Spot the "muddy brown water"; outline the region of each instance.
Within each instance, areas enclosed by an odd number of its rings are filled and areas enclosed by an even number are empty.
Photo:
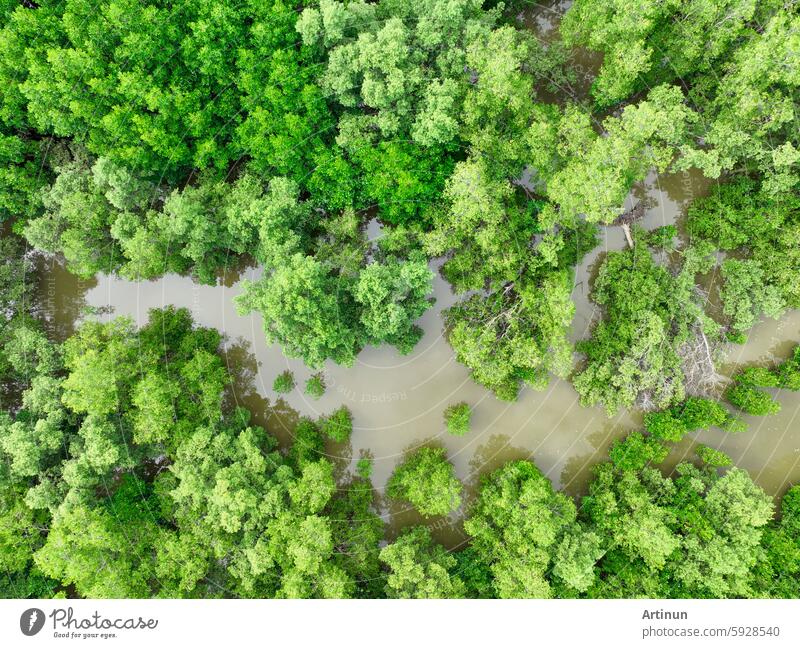
[[[354,432],[347,446],[330,446],[327,452],[341,471],[352,470],[360,455],[374,459],[373,481],[391,536],[408,524],[424,522],[431,527],[437,539],[454,549],[466,540],[460,522],[481,476],[511,459],[531,458],[556,486],[577,497],[583,492],[594,464],[605,457],[610,444],[641,425],[641,412],[631,411],[609,418],[601,407],[583,408],[570,382],[554,379],[541,393],[526,388],[515,403],[502,402],[470,379],[468,370],[457,362],[443,336],[441,312],[457,299],[437,272],[434,284],[435,305],[418,321],[425,335],[410,355],[402,356],[389,347],[363,349],[350,369],[328,363],[324,369],[327,391],[318,401],[303,395],[302,386],[311,373],[300,361],[285,358],[278,346],[266,344],[259,315],[239,316],[232,304],[242,278],[257,279],[259,269],[247,268],[237,280],[206,286],[194,284],[189,278],[171,275],[155,281],[134,282],[104,275],[83,282],[68,274],[56,260],[47,261],[41,275],[40,297],[51,333],[60,339],[70,334],[88,306],[100,310],[99,319],[127,314],[138,324],[146,323],[148,309],[170,305],[188,308],[199,325],[215,327],[225,335],[225,358],[239,378],[233,397],[252,411],[256,420],[287,445],[299,416],[320,417],[345,403],[354,413]],[[668,462],[691,459],[694,447],[701,442],[729,453],[735,464],[746,469],[768,493],[778,496],[792,483],[800,483],[800,393],[777,393],[783,411],[771,417],[746,417],[750,430],[737,436],[714,430],[690,435],[676,447]],[[408,507],[382,497],[387,478],[406,453],[425,444],[444,446],[466,488],[465,506],[450,517],[424,520]],[[645,202],[645,228],[678,223],[690,201],[707,193],[712,183],[693,171],[670,175],[652,174],[632,190],[625,207]],[[783,360],[800,340],[800,311],[792,311],[777,322],[769,320],[755,326],[746,345],[729,345],[723,372],[729,375],[742,365]],[[620,227],[604,228],[599,245],[576,270],[573,297],[577,310],[569,337],[576,341],[587,336],[597,312],[589,298],[589,287],[598,263],[606,252],[624,248],[625,240]],[[519,18],[544,41],[552,40],[568,1],[535,4]],[[574,52],[571,63],[578,73],[577,83],[552,95],[553,100],[585,98],[600,61],[596,54],[582,50]],[[465,437],[454,437],[446,433],[442,413],[446,405],[464,400],[472,407],[472,429]],[[287,368],[293,371],[300,387],[282,399],[270,389],[275,377]],[[370,235],[379,237],[379,228],[370,227]]]
[[[196,285],[189,278],[171,275],[155,281],[129,281],[102,275],[88,282],[75,279],[53,259],[41,276],[49,327],[59,338],[69,334],[89,306],[100,311],[95,316],[102,320],[125,314],[140,325],[146,323],[149,309],[171,305],[188,308],[199,325],[218,328],[225,336],[224,354],[230,368],[240,376],[233,397],[252,411],[255,419],[288,445],[299,416],[321,417],[345,403],[354,414],[354,430],[349,445],[328,447],[328,454],[341,471],[353,469],[360,455],[374,459],[373,481],[391,532],[422,519],[403,504],[384,500],[382,494],[389,475],[407,452],[424,444],[444,446],[467,490],[468,503],[480,476],[514,458],[531,458],[554,483],[576,497],[583,492],[593,465],[604,458],[610,444],[641,425],[641,412],[631,411],[609,418],[602,408],[582,408],[570,383],[555,378],[543,392],[524,389],[515,403],[502,402],[470,379],[468,370],[457,362],[443,335],[441,312],[457,299],[437,272],[434,285],[435,305],[418,321],[425,335],[410,355],[402,356],[390,347],[363,349],[350,369],[329,363],[323,368],[328,391],[318,401],[305,396],[301,386],[312,373],[301,361],[286,358],[278,346],[265,343],[260,315],[238,316],[233,304],[243,278],[256,279],[261,275],[257,268],[244,269],[239,280],[211,286]],[[776,417],[748,417],[749,431],[736,436],[716,430],[690,435],[674,451],[670,461],[689,460],[698,441],[725,451],[769,493],[778,496],[792,483],[800,483],[800,394],[784,392],[777,395],[784,408]],[[691,199],[708,191],[709,183],[694,173],[650,177],[633,190],[628,203],[645,199],[647,208],[644,224],[648,228],[675,222]],[[730,374],[742,365],[784,359],[800,340],[800,312],[794,310],[779,321],[768,320],[755,327],[746,345],[728,345],[724,372]],[[604,228],[600,244],[577,269],[573,294],[577,311],[571,331],[573,341],[587,336],[596,313],[587,295],[593,270],[605,252],[625,246],[621,228]],[[458,438],[446,433],[442,413],[446,405],[464,400],[472,407],[472,431]],[[459,512],[448,518],[427,520],[440,540],[453,548],[463,541]],[[286,368],[294,372],[299,388],[281,399],[271,389],[274,378]],[[379,228],[371,227],[370,234],[379,236]]]

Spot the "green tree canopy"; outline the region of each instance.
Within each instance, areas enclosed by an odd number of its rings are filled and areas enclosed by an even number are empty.
[[[463,598],[465,593],[464,583],[454,572],[457,562],[455,558],[431,538],[430,532],[426,527],[418,526],[407,529],[392,543],[383,548],[380,553],[380,559],[388,568],[385,593],[388,598],[414,598],[418,599],[441,598]]]
[[[639,233],[635,237],[639,241],[633,249],[609,253],[603,262],[592,290],[592,299],[604,308],[604,316],[594,327],[591,338],[578,344],[578,350],[586,355],[586,364],[572,380],[584,406],[603,403],[610,415],[622,407],[630,407],[636,403],[651,407],[662,408],[681,402],[686,396],[681,347],[696,337],[703,339],[718,336],[719,327],[704,311],[702,302],[695,291],[695,274],[709,270],[713,263],[710,245],[700,245],[683,251],[682,265],[673,272],[667,267],[658,264]]]
[[[387,483],[387,494],[391,497],[406,500],[424,515],[446,515],[460,507],[462,486],[456,477],[453,465],[447,460],[443,449],[423,447],[415,451],[397,467]]]

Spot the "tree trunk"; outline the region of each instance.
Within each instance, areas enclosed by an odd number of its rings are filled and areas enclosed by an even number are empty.
[[[634,242],[632,238],[629,224],[625,223],[621,225],[629,246],[632,250],[634,247]]]

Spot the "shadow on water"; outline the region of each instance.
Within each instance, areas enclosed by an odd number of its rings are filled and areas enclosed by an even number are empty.
[[[607,458],[609,450],[614,441],[624,438],[631,430],[608,423],[584,438],[592,449],[584,454],[571,456],[566,461],[561,469],[560,476],[561,489],[569,495],[576,499],[585,494],[585,487],[591,479],[593,467]]]
[[[230,288],[239,282],[247,271],[251,270],[257,266],[255,259],[247,255],[239,256],[235,256],[231,255],[226,261],[226,265],[216,273],[216,277],[217,285],[223,287]]]
[[[223,341],[222,353],[227,369],[231,375],[232,380],[225,394],[226,405],[229,410],[238,407],[247,409],[250,414],[250,424],[262,427],[278,440],[279,446],[286,451],[293,443],[295,430],[301,418],[300,414],[283,399],[278,397],[272,403],[259,392],[256,382],[260,364],[251,349],[251,344],[241,336],[232,341],[226,337]]]
[[[463,518],[461,509],[450,516],[424,516],[404,502],[394,500],[389,502],[388,508],[381,509],[381,516],[387,524],[386,529],[386,540],[392,542],[405,529],[412,526],[424,526],[428,528],[434,540],[450,550],[456,550],[465,546],[469,538],[463,528]]]
[[[510,461],[531,459],[531,451],[512,445],[510,436],[502,434],[492,434],[487,440],[476,449],[469,464],[470,471],[464,480],[466,491],[473,496],[477,493],[482,477],[494,471]]]
[[[236,378],[231,390],[232,401],[251,410],[254,422],[266,428],[285,447],[291,444],[299,417],[306,416],[315,420],[346,404],[354,415],[354,429],[349,445],[325,449],[336,465],[337,476],[353,471],[358,457],[367,454],[373,458],[372,482],[379,494],[405,451],[431,442],[443,445],[470,493],[479,477],[507,460],[532,456],[537,465],[558,485],[563,485],[571,495],[581,494],[589,477],[592,457],[601,458],[613,436],[641,427],[641,413],[624,412],[610,420],[601,408],[582,408],[571,383],[554,379],[543,392],[524,389],[515,403],[501,401],[471,380],[468,370],[456,361],[442,333],[441,309],[454,300],[448,285],[437,275],[434,285],[435,306],[419,321],[425,335],[411,354],[403,357],[390,347],[364,349],[351,368],[325,364],[326,393],[316,401],[303,394],[302,383],[313,373],[297,360],[285,358],[278,346],[265,343],[259,315],[238,316],[231,302],[241,286],[196,286],[188,278],[169,276],[154,282],[128,282],[101,276],[87,294],[84,286],[71,302],[71,313],[78,314],[84,302],[91,306],[109,308],[116,315],[130,315],[137,323],[146,321],[147,309],[170,304],[190,309],[198,325],[215,327],[226,335],[224,358]],[[800,476],[800,467],[788,460],[800,440],[799,424],[790,417],[800,409],[787,394],[783,411],[773,423],[784,428],[768,434],[769,427],[761,424],[758,443],[741,446],[731,435],[720,440],[720,450],[731,449],[732,457],[760,475],[757,481],[770,493]],[[758,324],[746,346],[728,346],[728,373],[745,364],[785,355],[800,338],[800,312],[793,312],[779,322],[769,321]],[[471,432],[461,438],[447,434],[442,414],[447,405],[462,401],[469,403],[472,409]],[[607,229],[606,241],[576,271],[588,285],[596,274],[604,253],[624,246],[623,237]],[[571,335],[575,341],[588,335],[595,307],[588,299],[575,297],[577,311]],[[276,374],[291,369],[300,387],[285,395],[277,395],[271,387]],[[792,468],[783,480],[762,469],[768,456]],[[393,520],[407,520],[410,514],[395,510]],[[655,222],[661,221],[661,214],[650,217]]]
[[[328,439],[325,444],[325,448],[326,458],[333,464],[334,472],[334,477],[339,484],[353,476],[353,471],[350,469],[353,463],[353,452],[352,445],[349,439],[344,442],[335,442]]]
[[[468,541],[462,525],[465,509],[473,497],[466,487],[462,495],[462,503],[459,509],[446,516],[439,515],[427,516],[420,514],[411,504],[406,501],[389,497],[385,492],[376,493],[376,503],[379,514],[386,524],[386,536],[388,541],[392,541],[406,528],[413,526],[424,526],[428,528],[433,538],[449,549],[456,549],[464,545]],[[433,438],[429,438],[424,440],[410,444],[402,453],[401,461],[406,460],[414,452],[423,447],[436,448],[444,448],[442,444]]]
[[[288,450],[294,442],[295,434],[301,415],[282,398],[276,398],[273,404],[259,393],[256,384],[259,363],[252,352],[250,343],[241,337],[233,341],[225,339],[221,350],[232,380],[225,394],[225,407],[230,411],[237,407],[246,408],[250,414],[250,424],[262,427],[278,440],[279,446],[284,450]],[[353,462],[353,450],[350,440],[338,443],[328,439],[325,444],[325,457],[331,461],[334,467],[334,476],[339,483],[351,477],[350,467]]]
[[[76,327],[82,317],[87,314],[87,310],[90,305],[87,300],[87,295],[98,283],[96,278],[82,279],[68,272],[62,260],[54,256],[38,256],[35,261],[36,272],[35,276],[36,286],[33,296],[33,314],[41,321],[48,336],[57,341],[63,341],[75,332]]]
[[[571,102],[590,106],[592,101],[590,90],[602,63],[602,54],[582,47],[576,47],[568,52],[567,68],[574,77],[563,82],[555,82],[551,79],[543,80],[536,88],[537,97],[543,101],[562,105]],[[543,46],[547,47],[560,38],[559,29],[561,19],[571,4],[571,0],[550,0],[545,2],[531,2],[529,6],[517,15],[517,23],[531,31]]]

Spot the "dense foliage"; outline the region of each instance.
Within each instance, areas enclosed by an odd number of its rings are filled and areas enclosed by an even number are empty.
[[[522,27],[521,4],[474,0],[213,0],[41,0],[33,2],[0,1],[0,467],[0,596],[374,597],[717,597],[796,596],[800,593],[800,493],[797,485],[784,495],[779,519],[766,495],[720,451],[703,445],[669,474],[660,469],[671,444],[704,427],[743,432],[743,421],[706,395],[717,385],[718,349],[724,340],[742,341],[757,321],[800,307],[800,142],[798,136],[800,16],[794,0],[575,0],[547,43]],[[409,354],[423,335],[417,321],[430,307],[435,266],[456,295],[443,314],[444,335],[474,379],[501,399],[514,400],[523,387],[544,388],[553,375],[572,379],[584,405],[647,410],[643,430],[614,445],[580,502],[556,490],[531,461],[510,462],[485,477],[465,514],[466,546],[448,552],[426,526],[415,526],[386,538],[364,456],[350,476],[326,458],[325,443],[347,445],[355,423],[347,407],[297,422],[291,447],[282,447],[230,398],[231,375],[219,355],[220,333],[195,327],[185,310],[157,310],[140,330],[123,318],[104,324],[88,319],[62,344],[45,335],[30,282],[37,254],[59,255],[82,279],[109,272],[137,281],[176,272],[213,285],[224,270],[255,262],[262,272],[236,299],[240,312],[261,315],[267,340],[318,371],[329,361],[351,366],[362,348],[387,344]],[[448,516],[464,504],[463,489],[443,448],[412,451],[389,478],[386,496],[427,516]],[[684,238],[673,225],[645,232],[623,206],[648,173],[691,170],[718,181],[709,195],[689,205]],[[778,411],[775,389],[800,389],[800,354],[775,367],[747,367],[726,387],[725,400],[748,415]],[[574,269],[597,245],[602,228],[624,226],[628,245],[601,256],[589,296],[599,308],[588,338],[572,345]],[[570,47],[592,49],[603,59],[587,98],[576,91]],[[719,270],[721,309],[714,313],[696,278]],[[469,430],[470,406],[460,402],[444,414],[453,435]],[[279,395],[295,390],[295,377],[286,370],[272,384]],[[326,388],[320,373],[305,383],[306,395],[319,399]]]
[[[721,265],[723,281],[721,292],[724,314],[728,319],[731,337],[738,340],[763,316],[777,318],[788,308],[800,308],[800,284],[797,280],[800,269],[800,201],[795,193],[774,196],[769,194],[763,186],[747,177],[715,188],[709,197],[692,203],[688,215],[688,226],[693,239],[708,241],[727,254]]]
[[[20,409],[0,422],[0,449],[3,454],[3,591],[10,596],[28,595],[36,587],[70,586],[85,597],[191,596],[347,596],[374,591],[369,580],[378,568],[378,540],[382,535],[382,522],[371,512],[372,492],[367,482],[357,477],[338,490],[331,463],[323,458],[324,433],[340,439],[347,432],[339,414],[319,424],[304,420],[297,434],[297,448],[286,455],[278,451],[276,441],[262,429],[248,424],[249,412],[231,407],[225,393],[231,379],[217,350],[221,339],[215,330],[193,328],[187,311],[152,311],[149,323],[137,332],[125,318],[106,324],[88,322],[60,348],[52,348],[53,362],[43,353],[23,397]]]
[[[667,232],[634,232],[634,239],[639,242],[632,248],[617,252],[609,252],[602,264],[593,289],[593,300],[604,308],[604,317],[595,326],[590,339],[579,343],[579,350],[586,355],[586,366],[574,377],[574,384],[585,406],[603,402],[610,415],[622,407],[630,407],[636,404],[649,408],[664,408],[682,401],[686,395],[681,348],[695,338],[705,339],[718,336],[718,325],[706,314],[695,288],[695,276],[708,270],[712,265],[711,247],[700,245],[683,249],[678,267],[674,269],[665,264],[658,264],[648,246],[654,240],[660,245],[670,243],[675,228],[665,228]]]
[[[305,393],[311,397],[317,399],[323,396],[325,392],[326,386],[324,381],[324,377],[320,374],[314,374],[305,382]]]
[[[765,388],[785,389],[795,391],[800,390],[800,346],[798,346],[791,357],[774,367],[762,367],[758,366],[748,367],[740,371],[734,376],[733,383],[725,392],[725,397],[732,405],[745,412],[752,415],[764,415],[777,413],[780,409],[780,405]]]
[[[471,410],[469,406],[465,401],[460,403],[449,405],[444,412],[444,417],[447,430],[451,435],[462,436],[470,431]]]
[[[415,451],[397,467],[387,483],[387,495],[407,501],[424,515],[445,515],[457,509],[461,503],[461,485],[456,477],[453,465],[447,461],[444,449],[423,447]]]
[[[26,256],[23,243],[13,235],[0,236],[0,331],[0,407],[7,409],[13,404],[15,394],[25,383],[39,354],[49,355],[45,337],[39,332],[35,321],[29,316],[33,308],[35,278],[34,274],[34,265],[30,258]]]
[[[414,0],[210,3],[48,1],[39,3],[3,3],[0,36],[0,154],[6,162],[0,187],[0,213],[38,249],[63,254],[71,270],[86,277],[105,271],[142,279],[178,271],[212,284],[221,269],[251,258],[263,266],[263,277],[246,288],[238,306],[262,314],[267,338],[316,369],[329,359],[347,366],[364,346],[388,343],[407,354],[421,337],[415,321],[428,307],[431,288],[430,257],[445,256],[442,273],[463,298],[445,313],[448,341],[475,379],[504,399],[514,399],[522,386],[543,387],[552,373],[565,378],[571,371],[572,269],[596,243],[596,225],[614,223],[629,192],[650,171],[698,167],[712,179],[731,171],[738,177],[692,217],[696,234],[722,250],[747,247],[747,257],[724,260],[725,308],[731,335],[740,336],[759,318],[797,305],[796,202],[789,194],[797,182],[797,67],[783,64],[798,49],[795,5],[745,0],[628,3],[581,0],[568,9],[559,29],[564,40],[545,45],[515,19],[517,7],[474,0]],[[600,51],[604,60],[591,88],[596,104],[550,98],[575,80],[566,49],[577,44]],[[661,359],[675,385],[653,400],[658,405],[681,396],[674,358]],[[631,385],[618,404],[628,404],[653,387]],[[366,228],[374,218],[381,224],[381,242],[367,242]],[[654,331],[656,306],[642,303]]]
[[[27,328],[26,354],[12,352],[18,342],[7,344],[9,362],[27,384],[18,405],[0,417],[0,561],[0,594],[13,597],[73,594],[89,597],[491,597],[612,596],[700,597],[797,596],[800,585],[796,487],[784,497],[781,520],[774,520],[772,502],[744,471],[726,467],[731,461],[714,448],[698,447],[699,463],[681,463],[670,477],[658,469],[672,442],[689,430],[724,424],[731,415],[716,402],[693,399],[646,420],[648,434],[635,433],[612,447],[610,461],[597,466],[587,494],[579,503],[556,489],[531,461],[512,461],[483,477],[476,500],[467,509],[464,527],[471,541],[454,552],[446,550],[425,526],[410,526],[386,544],[369,475],[372,462],[362,457],[356,475],[336,475],[324,443],[347,441],[353,423],[350,412],[342,407],[317,421],[300,419],[290,448],[281,448],[266,431],[249,423],[249,412],[233,405],[228,391],[232,378],[218,352],[220,337],[216,331],[194,327],[186,310],[152,310],[149,323],[137,331],[124,317],[105,324],[87,320],[63,345],[52,344],[33,328]],[[402,462],[388,482],[387,496],[411,503],[424,515],[446,515],[460,506],[462,487],[441,448],[422,447]],[[740,383],[759,385],[797,371],[798,353],[774,371],[751,369]],[[678,423],[682,434],[667,433]]]

